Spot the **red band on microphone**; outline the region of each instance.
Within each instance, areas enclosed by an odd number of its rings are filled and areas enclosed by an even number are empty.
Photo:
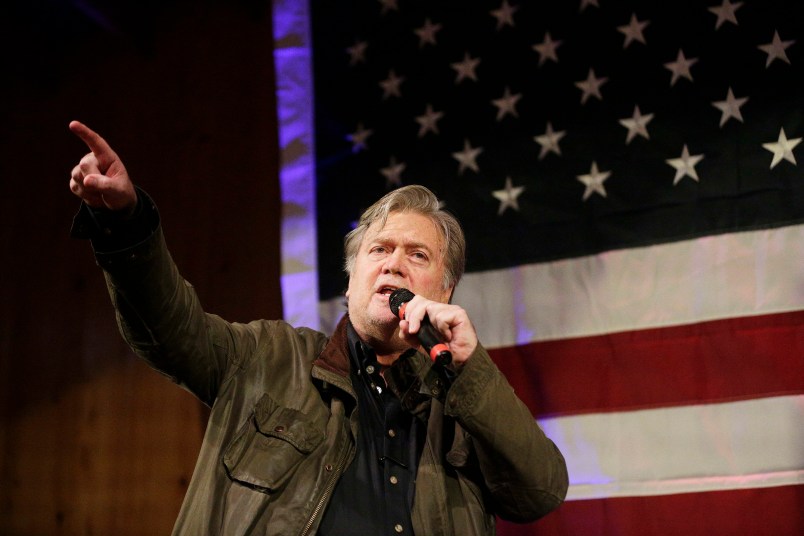
[[[408,302],[403,302],[400,306],[398,310],[398,315],[400,320],[406,319],[405,318],[405,311],[407,303]]]
[[[436,361],[440,353],[445,352],[449,352],[449,347],[443,343],[439,343],[434,346],[430,351],[430,356],[432,361]]]

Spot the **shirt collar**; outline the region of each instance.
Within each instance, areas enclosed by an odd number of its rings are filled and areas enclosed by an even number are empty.
[[[380,374],[382,367],[377,360],[375,351],[360,339],[350,321],[347,326],[347,337],[351,364],[369,390],[378,396],[388,395],[388,391],[392,392],[401,402],[404,409],[421,418],[425,418],[432,398],[436,398],[444,402],[446,391],[442,381],[436,375],[428,358],[412,348],[402,354],[392,366],[385,372],[384,377]]]

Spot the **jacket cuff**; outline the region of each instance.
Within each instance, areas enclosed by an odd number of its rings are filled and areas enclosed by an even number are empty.
[[[83,202],[74,218],[70,233],[73,238],[84,239],[89,239],[96,253],[109,253],[128,249],[148,239],[158,228],[161,221],[155,203],[141,188],[135,187],[138,200],[133,213],[129,215],[125,215],[109,210],[92,208]]]
[[[490,357],[486,350],[479,343],[470,357],[463,365],[448,392],[445,407],[445,413],[449,416],[455,417],[465,415],[469,412],[475,401],[480,394],[488,390],[490,385],[501,373]]]

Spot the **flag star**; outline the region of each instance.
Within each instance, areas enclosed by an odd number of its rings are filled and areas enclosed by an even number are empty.
[[[504,94],[501,98],[492,100],[493,105],[498,108],[496,119],[499,123],[506,115],[510,114],[515,117],[519,117],[515,107],[517,103],[522,97],[521,93],[513,94],[510,93],[510,89],[506,86]]]
[[[355,44],[347,48],[346,50],[350,57],[350,65],[352,66],[358,63],[365,63],[365,55],[368,45],[367,41],[356,41]]]
[[[582,105],[586,103],[590,96],[595,96],[597,99],[602,100],[602,96],[600,92],[600,87],[609,80],[607,77],[596,78],[594,70],[590,68],[589,70],[587,79],[584,81],[575,82],[575,86],[582,90],[581,103]]]
[[[777,31],[775,30],[772,42],[764,45],[760,45],[757,47],[768,55],[766,63],[766,69],[775,59],[779,59],[789,64],[791,63],[785,51],[788,47],[795,43],[795,40],[782,41]]]
[[[398,4],[398,0],[378,0],[382,7],[381,14],[385,14],[389,11],[393,10],[394,11],[399,11]]]
[[[762,147],[773,153],[773,158],[769,168],[772,169],[783,159],[795,165],[797,164],[792,151],[802,140],[802,138],[796,138],[788,140],[784,131],[784,128],[781,128],[778,140],[774,143],[766,143],[762,144]]]
[[[642,32],[650,23],[650,21],[637,21],[636,14],[632,14],[629,24],[617,27],[618,31],[624,34],[625,38],[623,46],[623,49],[627,48],[633,41],[637,41],[645,45],[646,43],[644,36]]]
[[[507,208],[511,208],[516,211],[519,211],[518,198],[526,188],[522,186],[513,187],[512,182],[510,177],[507,176],[504,189],[492,191],[492,195],[500,201],[500,205],[498,211],[498,216],[503,214]]]
[[[466,78],[469,78],[475,81],[478,80],[475,71],[481,60],[478,58],[471,58],[468,52],[464,54],[464,58],[461,62],[451,63],[451,67],[457,71],[456,85]]]
[[[653,119],[654,114],[650,114],[642,115],[638,105],[634,108],[633,116],[630,118],[622,119],[618,120],[621,125],[628,129],[628,132],[626,138],[626,144],[630,143],[637,134],[649,140],[649,135],[646,126]]]
[[[559,141],[565,136],[566,132],[564,131],[554,131],[551,122],[547,122],[545,134],[539,136],[535,136],[534,139],[541,147],[539,156],[539,160],[544,159],[547,154],[551,152],[561,156]]]
[[[737,26],[738,24],[736,17],[736,11],[743,5],[742,1],[733,3],[728,0],[723,0],[721,6],[709,7],[708,10],[717,16],[715,30],[719,29],[724,22],[730,22]]]
[[[452,153],[452,155],[459,163],[459,169],[458,173],[462,174],[467,168],[479,174],[479,168],[476,162],[476,159],[483,150],[482,148],[472,148],[468,139],[465,142],[463,151]]]
[[[680,158],[668,159],[665,162],[676,170],[673,185],[675,186],[683,177],[688,176],[697,182],[699,179],[695,167],[704,157],[704,155],[690,155],[686,144],[684,144]]]
[[[740,108],[749,100],[748,97],[736,99],[730,86],[725,100],[712,102],[713,106],[719,109],[722,113],[719,126],[722,128],[723,126],[730,118],[734,118],[741,122],[743,122]]]
[[[390,189],[393,186],[398,187],[402,185],[401,178],[401,174],[405,169],[407,164],[401,163],[397,163],[395,158],[393,155],[390,159],[389,166],[380,170],[382,174],[386,177],[386,188]]]
[[[591,167],[590,173],[588,174],[576,176],[578,180],[586,186],[583,196],[583,201],[586,201],[594,192],[606,198],[607,194],[603,183],[610,177],[611,173],[610,171],[600,172],[595,161],[593,161]]]
[[[590,6],[599,7],[598,0],[581,0],[579,10],[579,12],[583,12],[586,8]]]
[[[437,121],[443,117],[444,113],[434,111],[431,104],[427,104],[425,113],[415,118],[416,122],[421,126],[418,133],[418,137],[421,138],[428,132],[439,133],[437,125]]]
[[[515,26],[513,18],[514,13],[519,9],[519,6],[511,6],[507,0],[503,0],[500,6],[498,9],[490,11],[490,14],[497,19],[497,25],[496,29],[499,31],[502,27],[507,25],[513,27]]]
[[[699,61],[697,58],[693,58],[687,59],[680,48],[675,62],[669,62],[664,64],[665,67],[672,72],[672,76],[670,84],[672,86],[676,83],[679,77],[683,77],[693,81],[690,71],[690,67]]]
[[[562,44],[561,40],[553,41],[549,32],[546,32],[542,43],[533,45],[532,48],[540,54],[539,62],[539,66],[542,66],[548,59],[558,63],[558,59],[556,49]]]
[[[362,123],[358,123],[357,130],[347,136],[347,140],[353,143],[352,152],[355,153],[367,148],[366,142],[373,132],[371,129],[365,129]]]
[[[389,71],[389,77],[379,83],[383,90],[383,100],[387,99],[391,96],[401,97],[400,86],[405,79],[405,77],[398,77],[393,69]]]
[[[441,30],[442,26],[441,24],[433,24],[428,17],[421,28],[415,29],[414,32],[419,36],[419,47],[422,48],[427,44],[437,45],[436,40],[435,33]]]

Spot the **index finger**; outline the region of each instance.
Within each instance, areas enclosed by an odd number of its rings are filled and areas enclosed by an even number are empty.
[[[115,153],[106,141],[97,133],[79,121],[71,121],[69,125],[70,130],[80,138],[87,146],[97,159],[102,170],[105,171],[111,163],[116,157]]]

